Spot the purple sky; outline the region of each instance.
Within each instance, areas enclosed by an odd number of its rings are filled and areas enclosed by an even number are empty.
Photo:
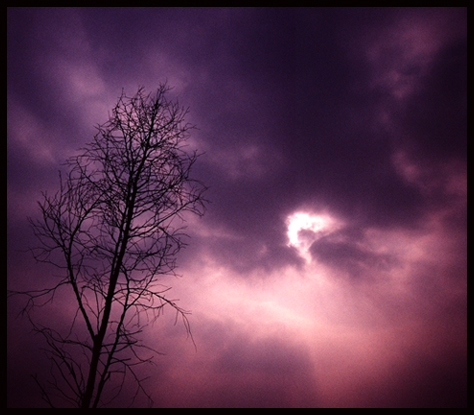
[[[193,173],[210,187],[207,197],[212,201],[204,218],[189,220],[190,246],[178,256],[180,279],[164,279],[183,308],[193,310],[190,319],[197,351],[170,311],[145,333],[147,343],[165,353],[143,370],[150,376],[145,385],[158,407],[467,407],[467,296],[466,259],[467,123],[467,10],[463,8],[164,9],[158,8],[12,8],[8,10],[8,134],[7,138],[8,258],[8,287],[15,290],[44,286],[58,271],[36,263],[24,250],[36,244],[25,217],[37,217],[41,191],[58,189],[57,172],[63,161],[92,138],[95,125],[105,122],[123,87],[131,95],[142,85],[150,91],[166,80],[174,89],[170,95],[191,109],[188,120],[198,126],[190,143],[204,153]],[[47,373],[49,366],[26,319],[16,318],[21,300],[13,299],[8,305],[8,406],[44,406],[30,373]],[[71,306],[59,296],[50,307],[41,311],[53,324],[61,325]]]

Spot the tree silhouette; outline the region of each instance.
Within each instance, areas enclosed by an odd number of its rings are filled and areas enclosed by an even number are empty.
[[[158,318],[166,305],[173,308],[190,334],[186,311],[165,296],[169,289],[160,283],[160,276],[175,273],[176,255],[184,245],[183,221],[185,212],[203,215],[205,185],[190,177],[190,171],[198,156],[196,152],[189,151],[186,143],[193,126],[184,121],[188,110],[167,99],[168,85],[162,84],[154,94],[146,94],[142,87],[132,98],[122,94],[105,124],[99,125],[93,141],[66,162],[67,174],[59,174],[59,191],[51,196],[45,193],[40,205],[41,219],[29,220],[40,243],[32,251],[38,261],[53,264],[61,270],[61,275],[53,287],[35,291],[20,292],[28,297],[24,310],[30,317],[32,308],[51,301],[61,287],[67,287],[73,294],[76,311],[69,327],[65,331],[33,323],[35,330],[45,336],[52,363],[51,379],[46,383],[35,378],[46,401],[52,406],[58,398],[83,408],[104,406],[119,394],[127,377],[136,382],[136,396],[141,390],[150,400],[135,367],[151,360],[149,352],[156,352],[141,341],[140,334],[146,325]],[[110,385],[109,391],[106,402],[104,391]]]

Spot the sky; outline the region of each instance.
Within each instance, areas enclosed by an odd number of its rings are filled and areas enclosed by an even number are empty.
[[[173,88],[169,96],[189,108],[188,121],[196,125],[189,144],[204,153],[192,172],[209,187],[206,197],[211,201],[203,218],[188,218],[189,246],[177,256],[179,278],[163,278],[181,307],[192,312],[189,318],[195,346],[170,310],[143,334],[146,343],[162,352],[144,370],[146,388],[157,407],[467,407],[467,8],[428,8],[9,8],[7,48],[7,192],[8,288],[18,290],[48,286],[58,272],[34,261],[27,249],[36,245],[26,217],[38,218],[41,192],[58,190],[58,174],[63,162],[94,136],[94,126],[105,122],[123,88],[130,96],[142,85],[151,92],[164,82]],[[45,407],[31,374],[48,374],[50,366],[26,318],[17,317],[23,301],[16,297],[8,301],[8,407]],[[63,327],[71,304],[59,294],[51,305],[40,310],[53,327]],[[127,390],[112,406],[126,404]],[[147,404],[138,397],[135,406]]]

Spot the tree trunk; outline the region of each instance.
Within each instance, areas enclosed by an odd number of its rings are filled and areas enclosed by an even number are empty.
[[[90,370],[86,387],[81,406],[83,408],[90,408],[91,403],[95,387],[99,361],[108,325],[114,297],[115,289],[124,257],[126,252],[131,227],[136,196],[136,181],[134,180],[129,191],[127,196],[128,202],[128,208],[126,212],[125,227],[121,244],[117,259],[111,272],[110,281],[104,311],[104,313],[100,328],[93,340],[93,351],[90,366]],[[95,403],[97,404],[99,397],[95,397]]]

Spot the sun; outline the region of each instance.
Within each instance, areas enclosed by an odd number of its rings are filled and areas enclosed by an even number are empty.
[[[331,216],[327,214],[315,214],[303,212],[297,212],[287,217],[287,234],[289,241],[288,245],[296,248],[301,256],[310,261],[310,256],[308,250],[313,242],[326,234],[334,231],[339,226],[336,220]]]

